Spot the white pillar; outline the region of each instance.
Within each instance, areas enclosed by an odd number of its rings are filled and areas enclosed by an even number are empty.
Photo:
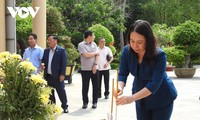
[[[5,33],[6,35],[5,28],[5,0],[0,0],[0,27],[1,25],[0,30],[0,35],[1,33],[0,38],[0,44],[1,42],[0,47],[0,52],[2,52],[6,50],[6,42]]]
[[[33,33],[37,34],[38,37],[37,44],[43,48],[46,48],[46,0],[32,0],[32,6],[33,8],[37,7],[41,7],[40,8],[38,12],[34,18],[33,17],[32,29]]]
[[[13,18],[7,8],[8,7],[13,7],[14,9],[15,5],[15,0],[6,0],[5,7],[6,17],[5,21],[6,19],[6,50],[12,53],[16,52],[16,22],[15,18]]]

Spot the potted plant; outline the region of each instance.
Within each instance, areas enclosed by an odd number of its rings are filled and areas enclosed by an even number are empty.
[[[65,48],[67,53],[67,61],[66,74],[66,78],[64,79],[68,80],[68,83],[71,84],[72,82],[72,76],[74,73],[74,72],[76,65],[76,61],[79,56],[79,54],[77,50],[74,45],[73,45],[69,36],[60,36],[60,40],[59,44]]]
[[[176,28],[172,37],[174,45],[180,47],[177,47],[177,49],[185,51],[186,55],[184,64],[182,64],[181,68],[175,69],[175,73],[176,75],[179,74],[183,75],[183,77],[185,77],[190,78],[194,76],[196,70],[197,69],[192,66],[195,64],[196,64],[200,63],[200,57],[199,59],[200,53],[200,24],[195,22],[190,21],[186,21],[186,22],[181,24],[177,27]],[[191,73],[191,75],[186,76],[186,72],[187,74]],[[181,77],[180,75],[179,77]]]
[[[174,51],[175,48],[171,48],[172,46],[172,41],[171,43],[172,38],[172,34],[175,28],[176,27],[169,27],[165,24],[156,24],[158,23],[155,24],[152,26],[154,34],[155,34],[155,36],[159,43],[159,46],[162,47],[165,52],[166,52],[167,56],[167,62],[166,71],[173,71],[173,70],[175,66],[172,65],[172,59],[174,58],[172,58],[174,55],[175,54]]]
[[[185,62],[185,55],[186,55],[185,51],[184,51],[180,49],[178,49],[174,46],[172,47],[164,47],[163,49],[166,54],[167,58],[168,66],[169,68],[169,66],[173,68],[175,67],[178,68],[182,67],[182,66]]]
[[[30,119],[41,120],[49,119],[47,120],[53,120],[55,119],[55,115],[59,115],[61,112],[61,108],[54,104],[50,104],[49,96],[51,92],[51,88],[47,86],[46,87],[47,83],[42,77],[40,74],[36,75],[32,73],[37,69],[31,64],[33,63],[26,61],[21,61],[21,56],[16,54],[11,54],[8,52],[1,52],[0,55],[0,80],[1,78],[0,85],[0,119],[3,120],[13,120],[17,119],[24,120]]]
[[[165,51],[167,58],[167,64],[168,62],[166,69],[166,71],[173,71],[174,67],[178,67],[182,66],[183,63],[184,65],[185,59],[185,51],[177,49],[176,47],[164,47],[163,50]]]

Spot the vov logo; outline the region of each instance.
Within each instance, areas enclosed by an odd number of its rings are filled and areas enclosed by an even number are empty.
[[[32,17],[33,19],[39,10],[41,8],[39,7],[35,7],[35,12],[34,9],[31,7],[15,7],[15,11],[13,8],[14,7],[7,7],[13,18],[15,18],[18,13],[18,16],[21,18],[25,18],[29,16],[29,13]]]

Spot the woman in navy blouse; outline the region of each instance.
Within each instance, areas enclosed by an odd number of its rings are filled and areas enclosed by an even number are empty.
[[[137,120],[169,120],[172,113],[173,107],[173,102],[177,96],[177,92],[175,87],[172,81],[168,76],[165,71],[166,65],[166,54],[159,48],[157,46],[156,40],[153,33],[152,29],[150,25],[147,21],[141,20],[136,20],[130,27],[127,35],[127,39],[128,45],[124,47],[120,61],[119,73],[118,78],[118,93],[119,97],[116,102],[117,105],[122,105],[131,103],[135,101],[136,103],[136,108]],[[132,87],[132,95],[128,96],[120,96],[123,92],[123,88],[125,87],[127,78],[130,72],[134,77],[134,81]],[[115,92],[115,98],[116,96],[116,90]]]

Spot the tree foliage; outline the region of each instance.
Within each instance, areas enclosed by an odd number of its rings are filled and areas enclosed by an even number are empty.
[[[106,27],[110,29],[112,33],[118,33],[122,27],[123,29],[124,27],[123,23],[124,21],[124,17],[122,16],[120,7],[116,7],[114,2],[111,0],[48,0],[48,3],[52,5],[53,6],[58,6],[62,12],[63,18],[64,23],[67,29],[67,31],[65,31],[68,35],[72,37],[72,42],[77,46],[79,42],[81,42],[83,38],[83,33],[90,27],[95,24],[101,24]]]
[[[121,30],[125,31],[130,25],[134,21],[138,19],[143,19],[149,21],[152,25],[156,23],[165,24],[170,27],[180,25],[178,24],[183,23],[187,20],[191,20],[196,22],[200,22],[200,13],[199,15],[200,7],[200,0],[189,0],[191,1],[185,0],[128,0],[124,6],[125,0],[47,0],[47,4],[52,6],[58,8],[62,15],[62,18],[66,29],[62,30],[62,26],[61,29],[57,29],[59,32],[59,34],[66,35],[70,36],[74,45],[77,46],[79,42],[81,42],[83,38],[83,33],[90,27],[95,24],[101,24],[109,29],[113,35],[115,40],[115,44],[118,48],[121,45],[119,41],[120,36],[119,31]],[[15,0],[18,6],[25,1],[31,2],[31,0]],[[51,13],[49,17],[55,17]],[[24,27],[19,28],[26,31]],[[123,6],[126,9],[123,12]],[[58,21],[54,23],[59,23]],[[25,32],[21,34],[26,34]],[[54,29],[56,28],[50,27]]]
[[[169,26],[176,26],[180,24],[178,23],[182,23],[186,21],[186,20],[190,20],[198,22],[200,22],[200,15],[198,14],[200,10],[200,0],[190,0],[192,1],[184,0],[129,0],[129,2],[127,4],[129,5],[129,9],[128,7],[127,11],[129,13],[130,17],[127,22],[127,26],[131,26],[129,25],[134,21],[138,19],[144,19],[150,22],[151,23],[157,23],[162,24],[164,23],[168,25]]]
[[[72,45],[71,38],[68,36],[64,35],[59,37],[60,38],[59,45],[63,46],[66,50],[67,54],[67,64],[70,65],[76,64],[75,60],[76,62],[76,60],[79,56],[79,54],[77,50],[73,44]]]
[[[177,68],[181,68],[185,62],[186,56],[186,52],[184,50],[178,49],[175,47],[164,47],[163,50],[165,51],[167,58],[167,62],[169,62],[169,64],[175,66]]]
[[[46,18],[47,20],[47,27],[46,25],[47,29],[47,34],[55,34],[55,33],[59,34],[61,32],[65,29],[64,22],[62,20],[62,15],[60,11],[56,7],[50,6],[48,4],[47,11],[46,15],[47,14],[46,16],[48,17]]]
[[[189,46],[195,44],[199,44],[200,42],[199,43],[200,39],[200,24],[196,22],[188,21],[184,22],[186,23],[180,24],[180,26],[178,26],[174,32],[173,37],[174,43],[177,45],[185,46]]]
[[[92,30],[95,34],[95,41],[98,45],[98,42],[99,38],[103,38],[101,37],[105,38],[106,42],[106,45],[110,47],[113,54],[115,54],[116,50],[114,46],[113,47],[114,41],[114,39],[112,34],[109,30],[109,29],[104,26],[101,25],[101,24],[98,24],[94,25],[88,29]]]
[[[32,31],[32,18],[33,17],[29,16],[26,18],[21,18],[18,16],[16,16],[16,33],[17,39],[26,39],[28,36]],[[23,2],[25,3],[18,5],[21,7],[26,7],[31,6],[31,4],[27,2]]]
[[[142,5],[146,3],[144,2],[147,0],[128,0],[127,3],[126,14],[127,12],[126,27],[129,27],[131,23],[133,23],[135,20],[140,19],[144,19],[143,15],[144,11],[142,8]]]
[[[89,28],[89,29],[93,31],[95,34],[95,42],[98,43],[99,38],[103,37],[103,39],[104,37],[106,41],[106,45],[108,45],[114,42],[114,38],[112,34],[109,29],[104,26],[100,24],[96,24],[92,26]]]
[[[24,3],[24,2],[31,3],[32,0],[15,0],[16,7],[17,6],[18,6]]]
[[[33,17],[29,16],[26,18],[21,18],[17,16],[16,19],[16,31],[17,39],[26,39],[28,36],[32,31],[32,18]]]
[[[200,53],[200,24],[196,22],[191,21],[187,21],[184,23],[180,24],[180,26],[178,26],[175,30],[173,35],[173,39],[174,45],[181,46],[181,47],[186,53],[190,55],[190,65],[197,63],[200,63],[200,57],[199,59]]]
[[[168,27],[167,24],[154,24],[152,27],[153,31],[158,42],[161,47],[164,46],[170,46],[170,43],[172,43],[172,38],[173,32],[175,28],[176,27]]]

